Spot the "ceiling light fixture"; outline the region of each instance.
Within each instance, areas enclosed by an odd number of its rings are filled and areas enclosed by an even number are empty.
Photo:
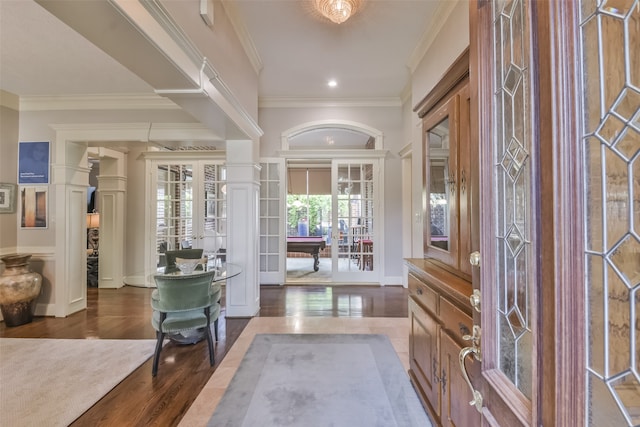
[[[336,87],[337,85],[337,81],[334,79],[330,79],[332,80],[329,80],[327,84],[328,84],[329,87]]]
[[[335,23],[340,24],[346,21],[354,14],[355,14],[359,6],[361,0],[314,0],[316,9],[324,16]]]

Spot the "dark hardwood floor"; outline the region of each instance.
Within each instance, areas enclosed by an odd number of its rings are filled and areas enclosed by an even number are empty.
[[[219,340],[215,346],[215,367],[209,367],[206,345],[204,341],[194,345],[176,345],[170,342],[163,349],[157,377],[151,377],[151,358],[143,364],[71,425],[76,426],[176,426],[250,320],[249,318],[225,318],[224,306],[219,322]],[[125,286],[119,289],[106,289],[88,288],[88,309],[65,318],[35,317],[32,323],[16,327],[6,327],[4,322],[0,322],[0,337],[23,338],[96,339],[155,339],[155,332],[150,322],[151,310],[149,302],[151,289]],[[407,290],[399,286],[329,286],[301,285],[297,286],[261,286],[261,317],[300,316],[341,317],[407,317]],[[100,363],[100,360],[88,360],[87,363]]]

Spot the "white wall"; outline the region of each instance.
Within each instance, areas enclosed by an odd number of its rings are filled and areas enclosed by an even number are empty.
[[[214,24],[211,28],[206,25],[199,14],[200,0],[182,0],[180,1],[163,1],[162,3],[167,9],[171,15],[212,65],[240,103],[252,117],[257,122],[258,100],[258,77],[245,53],[238,37],[222,5],[218,0],[214,1]]]
[[[6,183],[17,184],[17,146],[16,142],[18,138],[19,124],[19,114],[17,110],[17,97],[11,95],[1,91],[0,99],[0,183]],[[6,254],[14,252],[17,245],[17,208],[15,213],[8,213],[0,214],[0,255]],[[14,104],[15,108],[9,107]],[[15,201],[17,204],[17,197]]]
[[[382,131],[384,138],[384,149],[391,153],[384,162],[385,171],[384,194],[383,204],[385,223],[384,237],[385,241],[385,251],[384,268],[386,277],[400,278],[402,274],[402,234],[401,161],[397,153],[406,143],[403,127],[403,116],[401,107],[362,107],[356,108],[330,107],[316,107],[312,108],[263,108],[259,109],[260,119],[259,124],[265,133],[261,140],[261,149],[260,153],[262,157],[274,157],[276,151],[281,149],[281,138],[283,131],[305,123],[322,120],[343,120],[354,121],[376,129]]]
[[[414,106],[419,102],[432,90],[455,60],[469,46],[469,3],[465,1],[459,1],[443,24],[441,30],[433,40],[419,64],[412,75],[412,98],[409,106]],[[404,117],[405,127],[411,133],[412,149],[413,197],[413,257],[423,258],[422,225],[422,141],[421,122],[416,113],[413,113],[412,108],[403,108]]]

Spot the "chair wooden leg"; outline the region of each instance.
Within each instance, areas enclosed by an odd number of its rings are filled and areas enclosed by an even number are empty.
[[[213,368],[215,362],[214,357],[213,339],[211,333],[210,327],[207,327],[207,341],[209,353],[210,364]]]
[[[159,331],[156,332],[157,340],[154,356],[152,370],[152,375],[154,378],[157,374],[159,359],[162,348],[165,334]]]
[[[217,317],[214,321],[214,326],[215,340],[217,343],[219,339],[218,336],[218,319]]]

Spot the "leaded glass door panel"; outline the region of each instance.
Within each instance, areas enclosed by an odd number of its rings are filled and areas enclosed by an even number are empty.
[[[510,426],[537,425],[538,357],[538,317],[537,291],[540,267],[537,258],[539,243],[539,193],[537,164],[536,105],[535,71],[531,59],[534,55],[532,32],[532,2],[527,0],[497,1],[477,2],[479,33],[485,35],[488,43],[477,47],[480,73],[478,86],[480,118],[480,158],[481,200],[480,204],[481,248],[480,280],[481,312],[475,314],[474,338],[469,345],[476,350],[462,353],[481,361],[482,379],[472,386],[476,393],[467,396],[482,414],[484,423]]]

